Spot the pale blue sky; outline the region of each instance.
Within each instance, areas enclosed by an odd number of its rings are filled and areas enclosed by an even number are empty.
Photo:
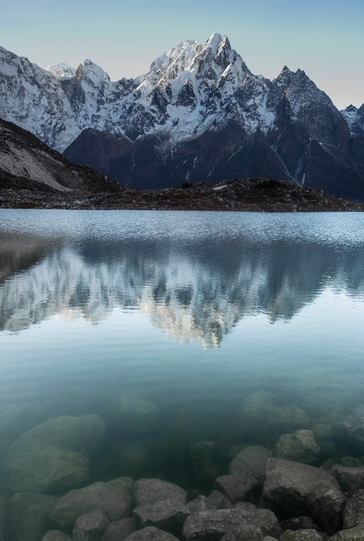
[[[86,0],[13,0],[2,5],[0,12],[0,45],[42,66],[64,62],[74,67],[88,58],[103,67],[114,80],[124,77],[133,77],[146,72],[154,59],[182,40],[193,39],[203,42],[214,32],[228,35],[232,46],[242,57],[253,72],[271,78],[276,77],[285,64],[292,70],[303,69],[332,99],[337,107],[343,108],[352,103],[359,107],[364,101],[364,0],[306,0],[302,3],[295,0],[208,0],[153,0],[148,2],[144,0]]]

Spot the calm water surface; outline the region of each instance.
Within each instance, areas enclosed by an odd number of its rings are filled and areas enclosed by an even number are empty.
[[[258,443],[272,448],[280,434],[346,418],[352,410],[364,402],[364,214],[266,214],[262,213],[0,210],[0,429],[0,454],[4,465],[10,446],[27,431],[51,417],[99,414],[106,422],[106,436],[99,450],[91,456],[91,480],[105,480],[121,475],[163,477],[191,489],[207,490],[217,475],[225,472],[233,454],[243,446]],[[334,453],[356,455],[344,440]],[[266,414],[271,404],[278,414],[273,417]],[[2,482],[5,487],[9,476],[3,467]],[[331,458],[327,450],[320,459]]]

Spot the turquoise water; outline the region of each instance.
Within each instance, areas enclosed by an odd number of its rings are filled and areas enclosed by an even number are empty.
[[[208,491],[217,475],[227,472],[228,463],[240,447],[257,443],[273,448],[280,434],[346,418],[364,399],[364,214],[284,214],[197,212],[0,210],[0,367],[1,427],[0,455],[4,464],[10,446],[28,430],[51,417],[99,414],[106,422],[106,438],[91,458],[91,480],[107,480],[119,475],[160,476],[193,490]],[[289,417],[280,423],[248,415],[249,397],[262,391],[271,394],[280,409],[291,405],[303,412],[306,420],[298,423]],[[342,440],[335,443],[335,458],[359,452]],[[2,486],[7,487],[9,473],[3,467]],[[322,461],[333,457],[325,450]]]

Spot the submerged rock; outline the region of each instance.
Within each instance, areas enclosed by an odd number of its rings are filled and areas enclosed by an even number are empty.
[[[65,449],[52,446],[45,446],[43,447],[35,447],[13,454],[9,456],[7,468],[10,474],[9,488],[14,492],[51,493],[68,490],[84,485],[89,481],[89,460],[80,454],[70,449]]]
[[[261,541],[266,535],[279,536],[281,532],[280,526],[273,512],[265,509],[258,509],[250,503],[240,503],[233,509],[229,509],[213,511],[204,511],[192,514],[186,521],[183,528],[183,537],[188,541],[207,541],[220,540],[226,535],[244,541]]]
[[[163,500],[173,498],[185,504],[187,500],[187,492],[183,489],[174,484],[163,481],[159,479],[141,479],[136,481],[134,487],[134,498],[136,506],[142,506],[151,504]]]
[[[63,532],[58,530],[49,530],[42,539],[42,541],[72,541],[70,537]]]
[[[179,541],[176,537],[169,533],[152,526],[150,526],[136,532],[128,536],[124,541]]]
[[[354,494],[359,490],[364,488],[364,467],[353,468],[349,467],[344,467],[336,465],[331,469],[331,473],[338,481],[343,490],[350,495]]]
[[[263,484],[265,476],[266,464],[268,458],[272,457],[272,452],[264,447],[257,445],[247,447],[235,455],[230,465],[229,470],[231,474],[236,473],[240,473],[249,475],[253,474],[260,484]]]
[[[288,531],[281,535],[280,541],[322,541],[323,537],[314,529],[303,529],[299,530],[293,531]]]
[[[73,541],[100,541],[105,531],[110,524],[105,513],[100,509],[96,509],[89,513],[79,516],[76,521],[75,526],[73,530]]]
[[[364,524],[358,524],[358,525],[352,528],[344,530],[338,532],[330,538],[330,541],[363,541],[364,537]]]
[[[189,509],[191,513],[195,513],[199,511],[213,510],[216,509],[216,508],[209,498],[206,497],[202,495],[200,495],[195,499],[186,504]]]
[[[315,440],[313,432],[310,430],[300,430],[290,434],[285,434],[281,435],[274,449],[274,455],[276,458],[309,464],[315,464],[319,455],[321,450]]]
[[[191,513],[190,509],[180,501],[174,498],[171,498],[147,505],[136,507],[133,511],[133,515],[138,526],[141,528],[148,526],[153,526],[171,533],[179,534],[186,519]]]
[[[159,409],[157,405],[142,395],[134,393],[125,393],[114,399],[110,406],[112,427],[114,431],[125,433],[131,433],[139,437],[154,431],[159,417]]]
[[[218,488],[220,488],[233,504],[239,502],[246,500],[248,496],[254,488],[258,486],[258,482],[255,476],[251,473],[236,473],[229,475],[220,477],[216,479],[216,484]]]
[[[28,450],[32,447],[47,446],[53,446],[85,453],[86,455],[101,443],[105,434],[106,423],[99,415],[95,414],[76,417],[66,416],[53,417],[33,428],[21,436],[10,448],[10,454],[12,455],[23,450]]]
[[[49,517],[54,507],[56,500],[53,496],[28,493],[30,494],[15,494],[10,501],[8,511],[8,528],[9,536],[12,541],[39,541],[50,528],[50,522]]]
[[[276,432],[287,432],[290,430],[294,430],[307,428],[309,421],[307,416],[301,409],[294,405],[282,405],[274,395],[265,391],[261,390],[253,393],[247,398],[243,408],[244,422],[248,422],[258,429],[264,427],[268,430]]]
[[[364,524],[364,490],[360,490],[349,499],[346,504],[344,509],[343,520],[343,524],[345,529],[354,527],[359,524]]]
[[[339,530],[342,524],[342,514],[347,499],[339,489],[337,481],[328,473],[308,465],[277,459],[268,459],[266,478],[263,489],[262,504],[267,506],[285,518],[311,514],[318,524],[329,533]]]
[[[209,501],[213,504],[215,508],[220,509],[228,509],[233,508],[233,504],[230,499],[226,496],[220,491],[214,489],[208,497]]]
[[[97,483],[78,490],[71,491],[60,498],[56,504],[51,516],[52,520],[61,528],[68,526],[73,526],[79,516],[90,512],[99,508],[104,511],[109,521],[112,522],[130,516],[132,505],[132,498],[127,490],[118,488],[103,482],[97,482]]]
[[[116,521],[110,524],[106,530],[102,538],[102,541],[122,541],[130,535],[135,532],[136,529],[134,520],[131,516],[130,518],[125,518],[119,521]]]

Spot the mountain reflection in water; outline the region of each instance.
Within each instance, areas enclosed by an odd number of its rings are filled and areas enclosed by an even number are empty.
[[[53,316],[70,320],[80,316],[93,323],[102,322],[117,307],[124,309],[137,308],[149,317],[153,324],[183,343],[198,341],[205,347],[217,347],[240,319],[261,313],[266,314],[272,323],[278,320],[290,320],[306,305],[310,303],[327,287],[353,297],[362,297],[364,292],[364,250],[331,246],[314,241],[294,242],[290,238],[278,240],[272,243],[258,243],[253,239],[232,238],[229,243],[224,239],[215,238],[177,242],[166,239],[111,239],[71,243],[61,237],[55,241],[45,238],[13,236],[10,241],[8,234],[0,239],[0,275],[3,279],[0,288],[0,327],[2,331],[18,332]]]

